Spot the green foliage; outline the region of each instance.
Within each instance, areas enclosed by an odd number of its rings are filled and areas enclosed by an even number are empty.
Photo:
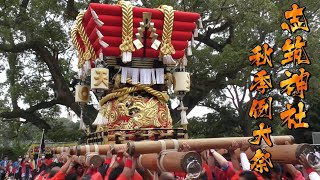
[[[83,140],[86,138],[85,134],[81,131],[78,130],[79,126],[79,123],[74,123],[69,120],[65,118],[64,118],[57,120],[53,120],[51,124],[52,129],[49,131],[48,132],[46,135],[48,139],[54,142],[78,142],[80,139]]]

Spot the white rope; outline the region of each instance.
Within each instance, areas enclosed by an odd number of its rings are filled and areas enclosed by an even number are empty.
[[[142,167],[142,161],[141,163],[142,159],[142,155],[140,155],[137,162],[139,164],[137,165],[141,167],[140,168],[144,169],[143,165]]]
[[[85,145],[86,151],[86,153],[90,152],[90,146],[89,145]]]
[[[158,161],[160,166],[159,166],[161,171],[163,172],[167,172],[167,171],[164,166],[164,158],[166,154],[167,153],[163,154],[160,156],[160,161]]]
[[[174,149],[177,150],[179,149],[179,144],[177,140],[176,139],[172,139],[172,140],[174,144]]]
[[[164,140],[159,140],[159,141],[161,145],[161,151],[163,151],[167,149],[166,144]]]
[[[96,154],[97,153],[99,153],[99,146],[96,144],[94,144]]]

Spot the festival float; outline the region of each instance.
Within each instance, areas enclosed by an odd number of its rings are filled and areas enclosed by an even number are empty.
[[[76,20],[76,24],[71,33],[72,41],[78,53],[78,63],[80,83],[75,87],[75,100],[82,107],[90,101],[90,90],[94,93],[99,101],[99,111],[93,125],[97,127],[95,132],[90,132],[89,126],[85,125],[81,117],[80,128],[86,131],[88,137],[87,145],[66,147],[61,147],[54,149],[54,153],[68,152],[73,155],[86,155],[94,161],[94,156],[87,154],[105,155],[112,147],[116,150],[122,147],[126,147],[131,155],[140,155],[139,163],[142,167],[154,171],[164,170],[172,172],[181,171],[191,174],[200,174],[202,161],[198,152],[208,149],[225,149],[231,146],[232,142],[241,142],[252,137],[232,137],[201,139],[188,139],[187,127],[188,123],[186,113],[187,107],[184,107],[183,100],[184,95],[190,91],[190,74],[187,70],[188,57],[192,55],[191,48],[194,40],[202,26],[200,15],[197,13],[177,11],[170,6],[164,5],[154,9],[150,8],[135,7],[129,1],[120,1],[115,5],[91,3],[86,11],[80,13]],[[292,136],[274,136],[273,141],[276,145],[272,147],[266,147],[271,154],[274,162],[297,163],[297,157],[311,147],[309,145],[295,144]],[[180,102],[179,109],[181,112],[181,128],[173,128],[172,120],[168,105],[169,97],[168,92],[174,93]],[[185,142],[191,147],[190,152],[178,152],[177,149]],[[285,145],[286,141],[294,145]],[[248,154],[249,158],[253,156]]]

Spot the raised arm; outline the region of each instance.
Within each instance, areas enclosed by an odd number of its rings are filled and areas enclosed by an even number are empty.
[[[300,158],[299,160],[300,162],[306,170],[310,179],[311,180],[320,180],[320,177],[318,173],[316,172],[315,171],[309,164],[306,158],[306,155],[302,154],[301,154],[299,158]]]
[[[250,170],[250,163],[247,156],[245,152],[249,147],[250,145],[248,141],[243,141],[240,148],[240,159],[242,167],[242,168],[245,172],[245,170]]]
[[[231,161],[233,165],[235,172],[237,172],[241,170],[240,162],[239,161],[235,153],[235,150],[239,148],[239,144],[236,142],[232,142],[232,146],[229,147],[228,151],[230,155],[231,159]]]
[[[60,171],[65,174],[66,174],[69,168],[71,163],[73,162],[73,158],[72,157],[68,157],[68,158],[65,164],[61,167]]]

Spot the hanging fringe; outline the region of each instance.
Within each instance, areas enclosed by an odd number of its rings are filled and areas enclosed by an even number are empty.
[[[128,68],[126,67],[122,67],[121,70],[121,83],[125,84],[127,79],[128,73]]]
[[[138,84],[139,82],[139,69],[137,68],[131,68],[131,72],[130,70],[131,74],[132,84]]]
[[[132,58],[132,52],[123,52],[122,55],[122,62],[125,63],[131,62]]]
[[[102,48],[99,53],[99,60],[101,61],[105,60],[103,58],[103,55]]]
[[[96,28],[96,32],[99,39],[102,39],[104,37],[100,31]]]
[[[157,68],[156,71],[156,80],[157,84],[164,84],[164,68]]]
[[[104,24],[99,18],[95,11],[92,9],[91,8],[91,13],[94,20],[96,24],[100,27],[104,25]]]
[[[187,115],[186,110],[189,108],[185,107],[184,106],[182,99],[180,102],[180,108],[179,106],[178,110],[181,110],[181,120],[180,118],[181,122],[181,125],[188,125]]]
[[[151,74],[152,84],[156,84],[156,80],[155,69],[151,69]]]
[[[97,116],[94,122],[93,121],[93,125],[107,125],[108,123],[108,119],[104,117],[102,113],[99,111]]]
[[[107,48],[109,45],[109,44],[100,39],[99,38],[99,43],[103,48]]]
[[[194,40],[194,36],[192,34],[191,45],[192,46],[194,47],[194,43],[195,45]]]
[[[185,54],[182,59],[182,64],[183,66],[187,66],[188,62],[188,60]]]
[[[176,64],[176,62],[172,57],[171,55],[164,55],[163,58],[163,63],[168,65],[171,64]]]
[[[192,56],[192,48],[190,44],[187,49],[187,56]]]
[[[201,17],[198,21],[199,23],[199,29],[203,29],[203,25]]]
[[[194,37],[198,37],[199,30],[197,26],[196,25],[196,29],[194,31],[193,35]]]
[[[83,109],[81,108],[80,122],[80,126],[79,129],[82,130],[86,130],[86,126],[84,122],[83,121]]]
[[[91,62],[90,61],[86,61],[83,67],[84,72],[83,73],[84,76],[86,77],[90,75],[91,71]]]

